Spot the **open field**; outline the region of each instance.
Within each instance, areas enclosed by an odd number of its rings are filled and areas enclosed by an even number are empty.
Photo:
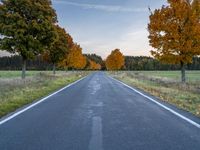
[[[28,76],[27,77],[24,81],[20,79],[21,72],[19,71],[0,71],[0,117],[4,116],[5,115],[10,112],[14,111],[22,106],[32,102],[35,100],[39,99],[44,96],[45,96],[58,89],[67,85],[68,84],[77,80],[88,74],[90,72],[66,72],[58,71],[55,77],[53,74],[52,76],[52,72],[46,71],[48,72],[42,71],[44,72],[34,71],[29,71],[27,72]]]
[[[182,84],[180,81],[180,72],[178,71],[129,71],[125,72],[121,71],[117,72],[109,72],[112,76],[124,82],[129,85],[133,86],[150,93],[155,96],[159,97],[162,100],[172,104],[175,105],[180,108],[188,111],[198,116],[200,116],[200,71],[189,71],[185,74],[187,74],[187,79],[188,79],[186,84]]]
[[[0,76],[1,80],[3,78],[9,78],[20,77],[21,75],[21,71],[0,71]],[[27,76],[31,76],[35,75],[39,73],[38,71],[27,71],[27,75],[26,73]]]
[[[20,79],[21,75],[21,71],[0,71],[0,79],[5,78],[14,78],[19,77]],[[50,74],[53,72],[51,71],[27,71],[26,74],[27,77],[33,76],[41,73],[46,73]],[[62,73],[62,71],[58,71],[58,73]]]
[[[137,73],[139,73],[143,75],[151,77],[164,78],[171,80],[173,80],[180,81],[181,77],[180,71],[137,71]],[[199,81],[200,83],[200,71],[187,71],[186,76],[187,82],[194,82]]]

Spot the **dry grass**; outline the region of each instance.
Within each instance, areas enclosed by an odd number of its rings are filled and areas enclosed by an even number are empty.
[[[0,78],[0,117],[5,115],[10,112],[14,111],[22,106],[32,102],[35,100],[39,99],[44,96],[45,96],[58,89],[70,83],[75,81],[88,74],[90,72],[60,72],[55,76],[48,72],[41,72],[43,73],[38,72],[26,78],[26,80],[21,80],[20,77],[16,76],[11,78],[10,76],[7,78]]]
[[[110,72],[111,75],[116,78],[130,85],[138,88],[150,93],[155,96],[159,97],[162,100],[172,104],[175,105],[180,108],[188,111],[198,116],[200,116],[200,80],[196,80],[196,82],[189,82],[185,84],[183,84],[176,79],[168,77],[162,77],[154,75],[153,76],[147,72],[133,72],[129,71],[131,72]]]

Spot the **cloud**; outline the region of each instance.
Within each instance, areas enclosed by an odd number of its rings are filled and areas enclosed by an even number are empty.
[[[102,56],[104,59],[110,54],[111,50],[114,50],[116,48],[120,48],[122,52],[124,55],[141,56],[145,55],[146,56],[150,56],[150,50],[152,50],[152,47],[149,46],[148,37],[147,39],[148,34],[147,30],[142,28],[134,30],[132,30],[129,29],[124,33],[122,35],[112,39],[113,40],[106,41],[103,39],[87,39],[86,41],[84,40],[79,40],[79,42],[83,48],[83,52],[86,53],[95,53]]]
[[[129,55],[138,56],[142,55],[150,56],[150,52],[149,52],[152,48],[149,46],[148,41],[147,34],[146,32],[141,30],[142,31],[135,31],[127,33],[127,34],[125,33],[122,35],[114,39],[107,41],[106,41],[102,39],[92,39],[78,40],[78,41],[81,45],[83,48],[83,52],[86,53],[95,53],[102,56],[104,59],[110,54],[111,50],[113,50],[116,48],[120,48],[123,54],[125,55]]]
[[[53,2],[58,4],[62,4],[74,6],[80,7],[84,9],[93,9],[102,11],[111,12],[146,12],[149,11],[145,8],[132,8],[124,7],[116,5],[101,5],[93,4],[79,3],[67,1],[59,0],[54,0]]]
[[[128,32],[121,36],[120,40],[120,44],[119,47],[123,49],[121,50],[124,50],[124,52],[130,55],[145,55],[149,56],[150,55],[150,51],[152,48],[153,47],[149,46],[148,35],[148,31],[146,29],[140,28],[141,29],[131,30],[133,31],[129,30]]]

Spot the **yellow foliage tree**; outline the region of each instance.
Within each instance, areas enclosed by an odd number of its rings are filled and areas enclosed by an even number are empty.
[[[182,82],[186,82],[185,75],[185,65],[192,62],[192,58],[195,56],[200,55],[200,21],[199,23],[200,15],[200,5],[199,0],[193,0],[193,3],[189,0],[168,0],[169,6],[164,6],[160,9],[156,9],[153,13],[152,11],[150,17],[150,22],[148,25],[150,44],[155,50],[151,51],[152,55],[159,60],[167,63],[176,64],[181,64]]]
[[[124,67],[125,60],[123,55],[120,51],[119,49],[114,49],[116,50],[113,50],[109,56],[107,58],[105,63],[106,65],[107,70],[118,70],[122,69],[123,65]]]
[[[86,65],[87,61],[85,56],[83,56],[82,51],[82,47],[81,49],[80,45],[75,44],[74,43],[72,47],[66,55],[64,60],[59,63],[59,67],[60,66],[67,68],[76,69],[84,69]]]
[[[87,69],[90,70],[100,70],[101,69],[101,65],[91,60],[88,60],[89,65]]]

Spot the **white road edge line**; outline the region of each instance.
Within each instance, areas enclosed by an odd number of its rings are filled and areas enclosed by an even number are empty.
[[[158,105],[168,111],[182,119],[191,124],[200,129],[200,124],[199,124],[196,122],[184,116],[168,107],[162,104],[150,97],[144,94],[130,86],[110,76],[109,76],[110,78],[122,84],[132,90],[144,97],[148,99],[154,103]]]
[[[86,76],[82,78],[70,84],[69,84],[61,89],[49,95],[34,103],[30,105],[19,111],[18,111],[10,116],[9,116],[1,121],[0,120],[0,125],[4,124],[5,123],[19,115],[32,108],[46,100],[56,94],[66,89],[79,82],[87,77],[88,76]]]

